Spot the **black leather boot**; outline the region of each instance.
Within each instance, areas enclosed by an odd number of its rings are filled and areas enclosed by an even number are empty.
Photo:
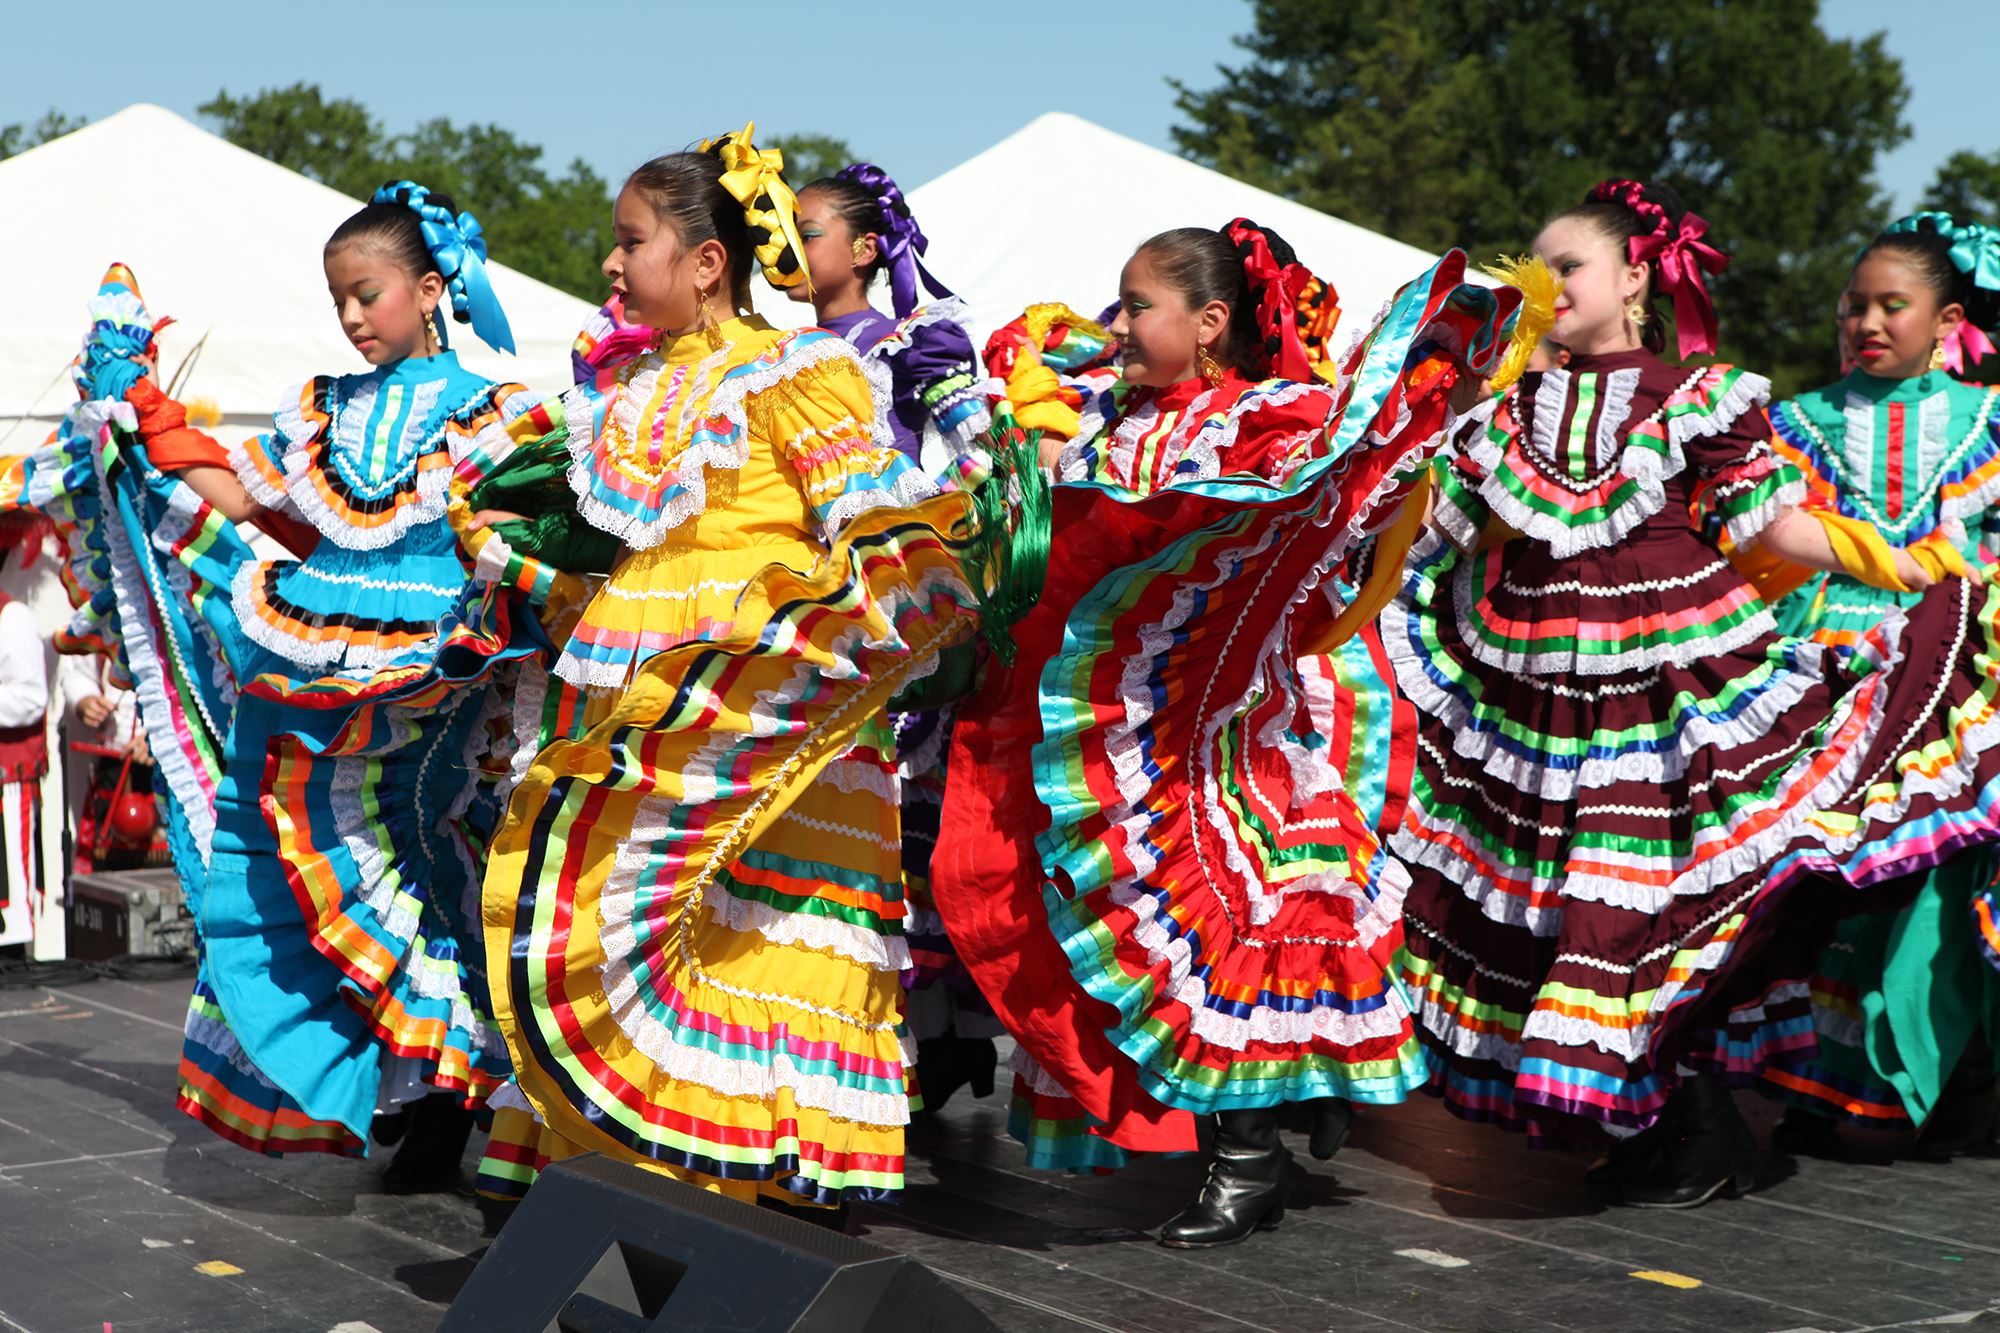
[[[1327,1097],[1309,1103],[1312,1115],[1308,1149],[1315,1159],[1323,1161],[1331,1159],[1344,1143],[1353,1122],[1354,1112],[1352,1103],[1345,1098]]]
[[[409,1129],[382,1178],[384,1191],[393,1194],[439,1193],[467,1193],[460,1163],[477,1115],[464,1107],[457,1093],[434,1093],[408,1105]]]
[[[1217,1118],[1214,1155],[1207,1180],[1197,1200],[1160,1230],[1159,1244],[1173,1248],[1204,1248],[1238,1243],[1257,1230],[1275,1228],[1282,1220],[1291,1187],[1291,1155],[1279,1140],[1279,1116],[1275,1107],[1221,1112]]]
[[[1586,1185],[1595,1192],[1614,1198],[1621,1197],[1626,1186],[1650,1172],[1664,1147],[1673,1140],[1676,1105],[1671,1099],[1652,1125],[1634,1134],[1612,1141],[1608,1148],[1585,1169],[1584,1178]]]
[[[2000,1088],[1996,1088],[1992,1051],[1984,1041],[1976,1039],[1962,1055],[1940,1095],[1937,1105],[1920,1129],[1913,1153],[1922,1160],[1947,1163],[1957,1156],[1984,1153],[1991,1148],[2000,1129]]]
[[[1693,1208],[1720,1194],[1732,1198],[1750,1189],[1754,1183],[1756,1146],[1752,1133],[1738,1111],[1726,1086],[1712,1075],[1690,1075],[1672,1097],[1679,1105],[1674,1116],[1674,1137],[1659,1152],[1650,1169],[1626,1185],[1623,1200],[1631,1206],[1657,1208]]]
[[[996,1044],[990,1038],[970,1038],[948,1035],[920,1040],[917,1045],[916,1073],[926,1112],[933,1114],[940,1111],[958,1089],[969,1086],[975,1099],[988,1096],[994,1091],[994,1077],[998,1061]]]

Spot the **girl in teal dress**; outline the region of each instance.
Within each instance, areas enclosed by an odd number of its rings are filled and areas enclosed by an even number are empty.
[[[1776,405],[1771,414],[1777,448],[1807,477],[1811,506],[1830,512],[1866,547],[1877,536],[1890,552],[1909,550],[1945,567],[1989,561],[2000,540],[2000,388],[1965,383],[1953,375],[1992,346],[1986,334],[2000,324],[2000,230],[1956,223],[1947,213],[1922,213],[1897,221],[1862,253],[1842,295],[1838,316],[1843,349],[1854,367],[1842,380]],[[1902,910],[1857,916],[1845,922],[1811,983],[1817,1055],[1767,1069],[1765,1081],[1792,1105],[1774,1140],[1790,1151],[1830,1150],[1840,1118],[1885,1128],[1919,1127],[1919,1152],[1940,1159],[1991,1141],[1997,1118],[1992,1036],[2000,1019],[2000,974],[1984,955],[1980,922],[1992,920],[1986,892],[2000,863],[1988,853],[1950,860],[1925,876],[1924,889]],[[1847,651],[1892,612],[1913,606],[1920,597],[1838,573],[1815,574],[1774,606],[1781,631]]]

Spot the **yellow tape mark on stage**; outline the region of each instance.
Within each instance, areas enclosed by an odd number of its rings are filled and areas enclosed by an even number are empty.
[[[1642,1270],[1629,1273],[1630,1277],[1653,1282],[1677,1289],[1692,1290],[1703,1285],[1701,1280],[1669,1271],[1651,1270]]]
[[[243,1269],[225,1261],[219,1260],[212,1260],[195,1265],[195,1271],[206,1275],[217,1276],[231,1276],[243,1273]]]

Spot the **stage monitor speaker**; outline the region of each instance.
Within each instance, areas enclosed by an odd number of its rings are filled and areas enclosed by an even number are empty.
[[[595,1153],[560,1162],[543,1172],[450,1306],[438,1333],[492,1333],[497,1329],[536,1333],[554,1324],[565,1333],[660,1333],[714,1329],[745,1333],[987,1333],[996,1326],[942,1278],[912,1258],[778,1212],[738,1202]],[[636,1310],[628,1310],[578,1290],[617,1246]]]

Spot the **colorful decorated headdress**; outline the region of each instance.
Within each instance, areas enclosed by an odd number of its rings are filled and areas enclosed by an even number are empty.
[[[1958,224],[1950,213],[1932,210],[1915,213],[1899,219],[1885,228],[1885,234],[1908,233],[1937,235],[1947,243],[1950,261],[1975,289],[2000,299],[2000,229],[1978,223]],[[1945,368],[1957,373],[1996,350],[1986,331],[1973,323],[1969,315],[1941,344]]]
[[[455,320],[470,324],[476,336],[493,348],[511,353],[516,349],[507,318],[491,286],[486,264],[487,250],[480,224],[469,211],[454,212],[433,201],[426,187],[404,179],[378,188],[369,202],[404,206],[417,214],[426,246],[444,281]]]
[[[783,150],[758,150],[752,140],[755,124],[752,120],[738,133],[702,141],[699,152],[716,154],[723,167],[719,180],[727,192],[743,207],[746,223],[753,234],[755,255],[768,282],[783,290],[803,283],[810,294],[812,286],[797,225],[798,200],[782,176]]]
[[[1690,211],[1673,220],[1662,205],[1648,196],[1645,184],[1630,180],[1606,180],[1592,189],[1586,201],[1619,203],[1637,214],[1651,229],[1634,236],[1629,243],[1630,262],[1650,264],[1655,268],[1657,289],[1671,297],[1674,306],[1679,353],[1682,358],[1715,351],[1719,331],[1705,276],[1721,273],[1731,262],[1726,254],[1702,239],[1707,230],[1707,221]]]
[[[156,357],[154,342],[157,333],[174,322],[169,318],[154,319],[147,313],[135,276],[123,263],[114,263],[107,271],[96,294],[87,304],[92,323],[71,373],[82,398],[121,400]]]
[[[1222,229],[1239,253],[1251,297],[1256,303],[1255,324],[1271,363],[1271,374],[1284,379],[1306,381],[1314,378],[1313,362],[1301,332],[1300,307],[1316,280],[1281,237],[1240,216]]]
[[[928,249],[928,240],[916,222],[904,195],[894,180],[880,167],[867,163],[855,163],[841,169],[834,178],[852,183],[867,191],[874,199],[884,219],[885,230],[878,235],[882,262],[889,273],[893,311],[900,320],[914,313],[920,301],[919,283],[935,297],[944,298],[953,295],[921,262]]]

